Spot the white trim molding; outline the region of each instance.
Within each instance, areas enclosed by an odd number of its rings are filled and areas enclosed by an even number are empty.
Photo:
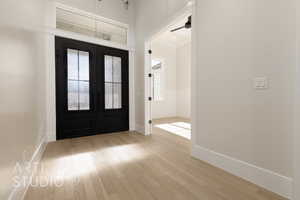
[[[294,123],[293,132],[293,176],[294,180],[293,183],[294,183],[293,188],[293,200],[299,200],[300,198],[300,155],[299,157],[300,151],[300,122],[299,124],[300,118],[300,86],[299,88],[300,80],[300,40],[298,36],[297,38],[296,47],[296,63],[294,77],[296,81],[294,83],[294,105],[293,109],[294,113],[294,118],[293,125]],[[297,37],[300,31],[300,13],[298,10],[296,13],[296,27]],[[296,1],[296,9],[300,9],[300,1]]]
[[[22,177],[29,177],[25,180],[28,181],[23,185],[24,184],[20,184],[20,187],[17,187],[13,189],[8,199],[9,200],[23,200],[30,185],[30,181],[34,175],[36,171],[37,168],[35,167],[30,167],[31,171],[24,170],[24,172],[22,175]],[[45,138],[44,136],[37,148],[28,164],[30,166],[36,166],[38,162],[39,163],[40,163],[42,156],[46,148],[47,144],[46,136]]]
[[[47,32],[56,36],[72,39],[76,40],[90,43],[104,46],[113,48],[122,49],[120,50],[134,51],[134,49],[131,49],[127,46],[129,45],[124,45],[116,43],[117,42],[108,41],[101,39],[76,33],[68,31],[66,31],[58,29],[53,29],[49,28]]]
[[[224,170],[236,176],[240,177],[257,185],[284,197],[290,199],[292,198],[292,178],[284,176],[274,172],[254,165],[231,157],[220,153],[215,152],[197,145],[193,145],[192,150],[192,156]]]

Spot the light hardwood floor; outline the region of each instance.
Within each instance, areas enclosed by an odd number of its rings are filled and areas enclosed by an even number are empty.
[[[49,181],[51,179],[62,185],[59,187],[50,184],[46,187],[30,187],[24,199],[29,200],[132,200],[282,200],[284,199],[255,185],[227,173],[208,164],[190,157],[190,141],[157,128],[153,128],[154,135],[146,137],[134,132],[129,132],[95,136],[65,140],[48,144],[48,145],[43,157],[41,166],[36,174],[35,181],[42,177]]]

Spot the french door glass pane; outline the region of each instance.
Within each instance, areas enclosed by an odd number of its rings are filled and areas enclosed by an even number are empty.
[[[113,57],[113,82],[114,82],[117,83],[115,82],[121,83],[121,58],[119,57]]]
[[[82,80],[89,81],[89,52],[79,51],[79,80]]]
[[[79,94],[78,89],[78,85],[77,81],[68,81],[68,110],[75,111],[73,110],[78,110],[78,100]]]
[[[80,106],[79,104],[80,110],[89,110],[90,108],[90,103],[89,86],[89,82],[87,81],[79,81],[79,100]]]
[[[113,84],[111,83],[105,83],[105,109],[113,109],[113,86],[112,88]]]
[[[69,49],[68,50],[68,79],[75,80],[79,79],[78,78],[78,69],[79,65],[78,64],[78,52],[77,50]]]
[[[122,91],[121,68],[122,64],[121,66],[122,61],[120,57],[116,57],[107,55],[105,55],[105,109],[118,109],[122,108]]]
[[[67,54],[68,60],[68,110],[70,111],[85,110],[89,110],[90,108],[90,89],[89,84],[90,84],[89,80],[90,68],[89,70],[90,65],[89,60],[89,52],[86,52],[72,49],[68,49],[67,51],[68,55]]]
[[[119,109],[122,108],[122,98],[121,94],[122,96],[121,84],[117,83],[115,83],[113,89],[113,99],[114,97],[113,101],[114,107],[115,109]]]
[[[113,82],[113,58],[114,57],[110,56],[105,55],[105,82]]]

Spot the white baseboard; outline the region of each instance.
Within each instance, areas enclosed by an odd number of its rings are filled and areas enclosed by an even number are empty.
[[[33,177],[36,168],[34,167],[31,172],[23,172],[25,173],[21,176],[28,177],[28,182],[24,185],[20,184],[22,185],[13,189],[8,199],[9,200],[22,200],[26,197],[25,196],[30,184],[29,180]],[[30,161],[28,162],[32,165],[29,166],[33,166],[35,163],[39,163],[46,148],[47,143],[46,138],[45,136],[41,141],[38,147],[34,153]]]
[[[292,178],[286,177],[274,172],[251,164],[228,156],[215,152],[197,145],[192,146],[192,156],[196,158],[204,161],[212,165],[222,169],[230,173],[242,178],[255,184],[266,189],[282,196],[291,200],[292,196]]]
[[[136,127],[136,131],[144,135],[145,135],[145,127],[143,125],[137,124],[136,123],[135,129]]]
[[[55,132],[53,133],[50,134],[50,132],[47,136],[47,142],[50,143],[48,142],[53,142],[57,141],[56,137],[56,133]]]

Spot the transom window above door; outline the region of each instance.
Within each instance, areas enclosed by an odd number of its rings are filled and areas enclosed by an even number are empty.
[[[56,11],[56,28],[61,31],[74,33],[99,39],[123,45],[127,45],[128,41],[127,42],[128,32],[128,25],[90,13],[80,10],[61,4],[57,4]]]

